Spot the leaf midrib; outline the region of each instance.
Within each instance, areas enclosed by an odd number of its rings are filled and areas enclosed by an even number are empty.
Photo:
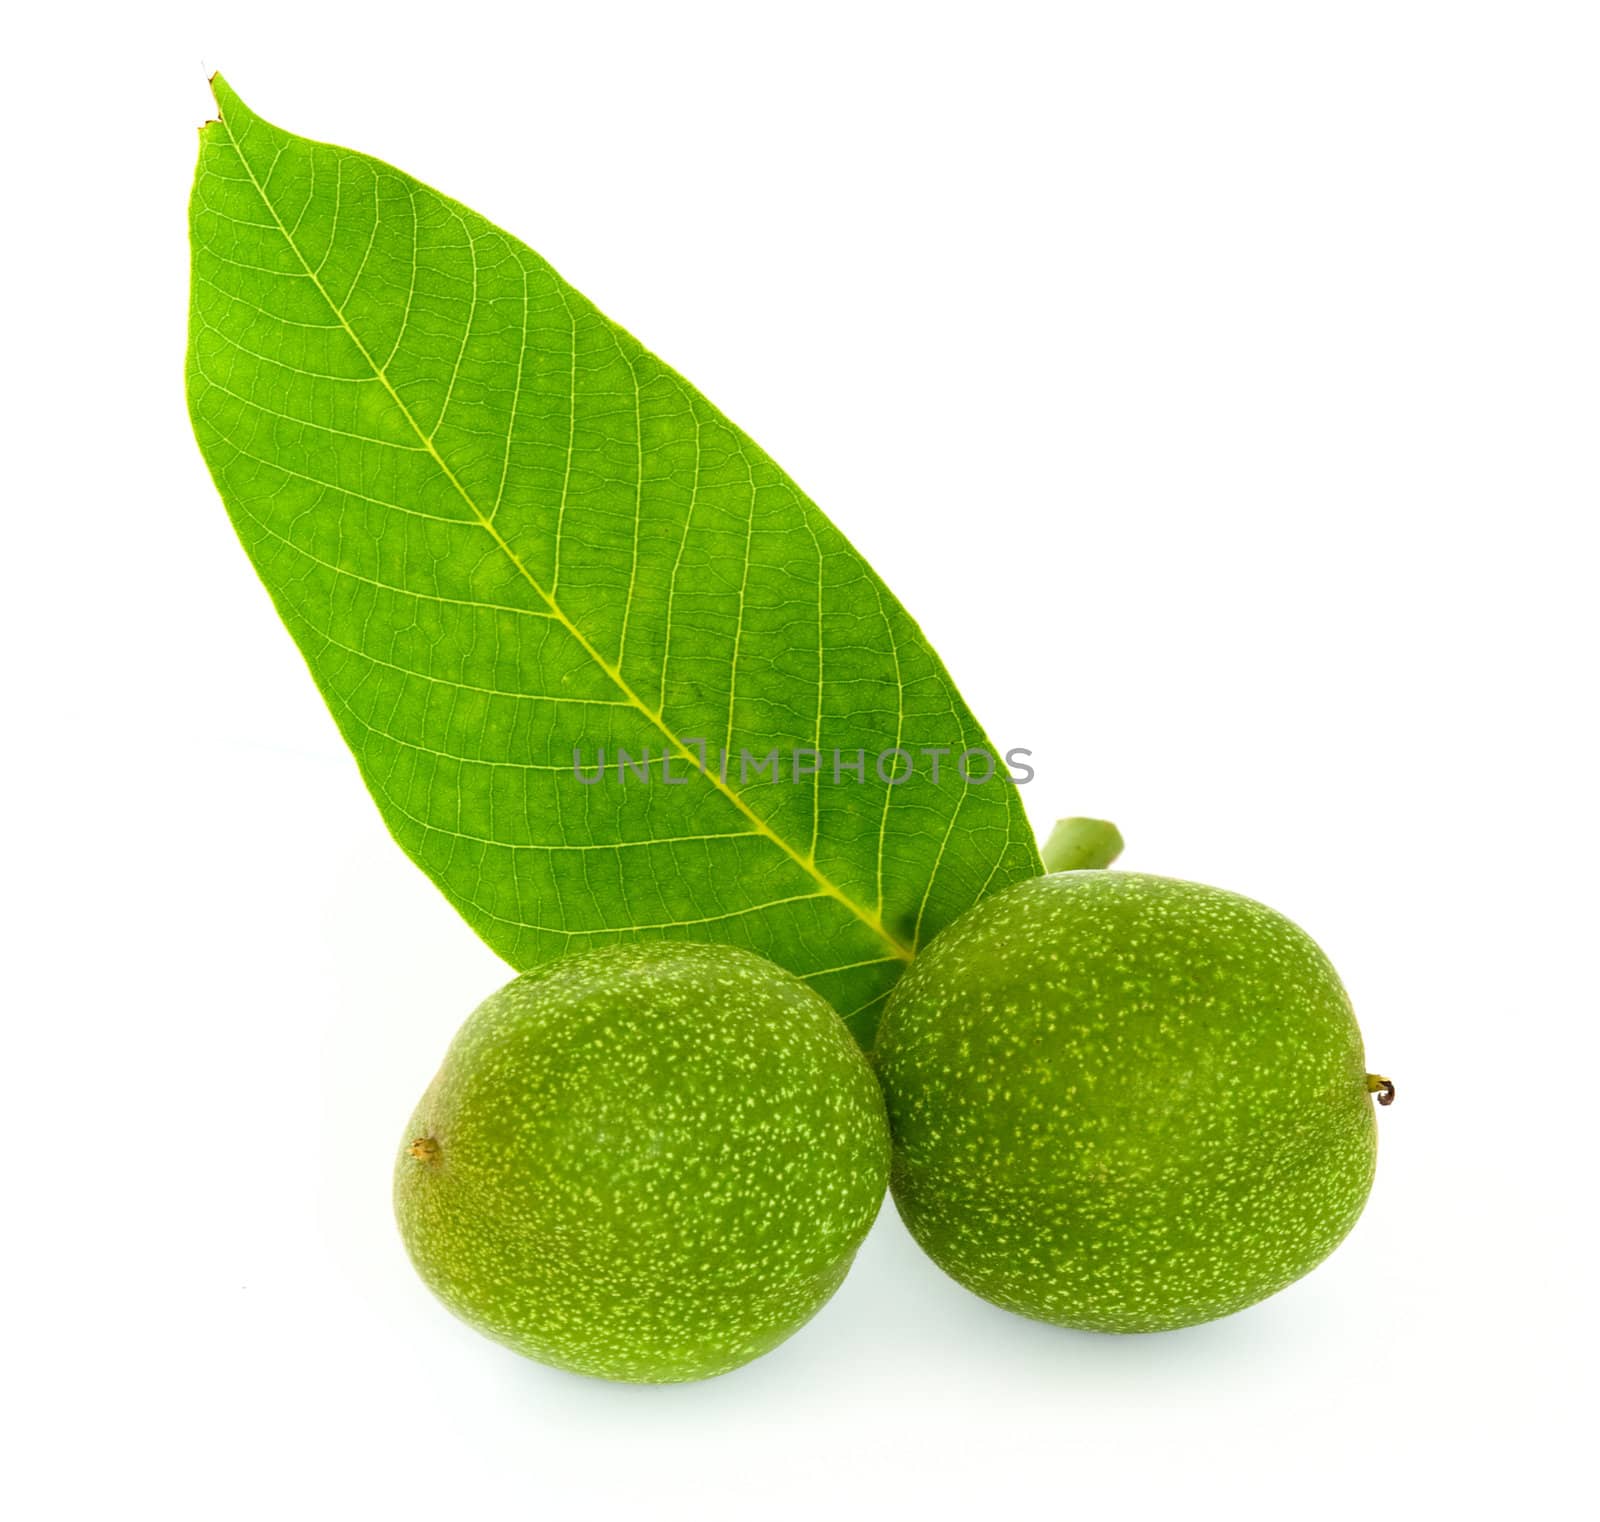
[[[897,960],[911,961],[915,952],[884,925],[880,912],[867,909],[818,868],[813,855],[801,854],[712,770],[700,766],[696,753],[687,747],[664,718],[662,711],[645,704],[618,667],[609,662],[528,568],[476,502],[417,421],[380,365],[355,331],[282,220],[230,127],[224,107],[217,117],[240,164],[273,223],[305,273],[426,452],[514,569],[546,605],[550,612],[617,688],[626,701],[658,730],[682,760],[687,761],[765,838],[775,845],[815,882],[824,895],[833,898],[882,939]],[[464,343],[470,340],[470,325]]]

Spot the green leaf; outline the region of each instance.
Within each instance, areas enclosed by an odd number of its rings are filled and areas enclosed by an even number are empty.
[[[610,941],[646,936],[726,941],[754,948],[807,979],[869,1040],[885,995],[917,947],[984,894],[1041,869],[1016,790],[1004,775],[974,786],[955,774],[956,753],[991,747],[915,624],[845,539],[754,442],[515,238],[403,173],[364,155],[298,138],[260,120],[216,77],[220,119],[204,126],[190,216],[194,258],[187,389],[197,438],[238,533],[304,656],[394,836],[490,945],[519,969]],[[911,779],[888,787],[875,776],[875,757],[894,746],[914,754]],[[617,750],[656,757],[649,783],[615,778]],[[777,748],[788,776],[740,775],[740,750],[760,759]],[[820,775],[794,782],[794,751],[822,751]],[[575,749],[588,775],[603,749],[612,774],[591,786],[574,775]],[[831,762],[866,752],[865,782]],[[947,747],[937,784],[921,747]],[[663,753],[682,784],[663,783]]]

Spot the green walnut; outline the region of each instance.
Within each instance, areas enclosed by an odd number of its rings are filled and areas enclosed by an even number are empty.
[[[895,987],[877,1038],[876,1057],[895,1142],[890,1186],[902,1218],[927,1253],[956,1280],[993,1303],[1054,1324],[1109,1332],[1150,1332],[1210,1321],[1262,1300],[1308,1272],[1339,1244],[1363,1209],[1373,1178],[1376,1144],[1373,1092],[1388,1103],[1394,1086],[1368,1073],[1351,1004],[1331,964],[1304,931],[1264,905],[1212,887],[1146,875],[1069,870],[1019,883],[973,908],[938,936]]]
[[[420,1276],[449,1308],[481,1332],[536,1360],[581,1373],[643,1383],[694,1380],[731,1370],[780,1344],[820,1309],[841,1283],[885,1195],[890,1147],[882,1097],[865,1060],[835,1011],[797,979],[753,953],[724,946],[659,943],[613,947],[573,957],[517,978],[485,1001],[460,1030],[407,1127],[397,1160],[394,1195],[402,1236]]]

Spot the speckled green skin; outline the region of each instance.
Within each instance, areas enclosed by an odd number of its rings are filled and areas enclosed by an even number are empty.
[[[1374,1174],[1376,1134],[1360,1035],[1342,984],[1320,949],[1290,921],[1258,903],[1211,887],[1144,875],[1084,870],[1026,880],[972,909],[938,936],[894,989],[875,1047],[896,1144],[891,1185],[902,1219],[933,1260],[969,1289],[1003,1307],[1065,1326],[1113,1332],[1156,1331],[1208,1321],[1262,1300],[1309,1271],[1337,1246],[1361,1212]]]
[[[725,946],[658,943],[615,947],[572,957],[516,979],[484,1002],[462,1027],[405,1132],[395,1172],[395,1204],[402,1235],[420,1275],[451,1310],[482,1332],[537,1360],[582,1373],[645,1383],[691,1380],[726,1372],[775,1347],[815,1314],[838,1287],[884,1199],[890,1144],[882,1098],[864,1058],[834,1010],[799,981],[758,955]],[[419,1138],[433,1141],[437,1155],[419,1158],[409,1149]]]

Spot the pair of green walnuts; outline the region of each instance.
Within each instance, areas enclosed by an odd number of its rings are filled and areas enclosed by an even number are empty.
[[[1351,1004],[1330,962],[1296,925],[1254,901],[1194,883],[1104,870],[1060,871],[1012,886],[958,918],[910,967],[892,993],[869,1064],[831,1006],[765,958],[733,947],[667,942],[618,946],[562,960],[510,982],[470,1016],[413,1116],[396,1163],[395,1202],[405,1244],[423,1279],[451,1310],[488,1336],[547,1364],[611,1379],[669,1383],[723,1374],[776,1347],[814,1315],[841,1284],[889,1186],[908,1229],[939,1266],[973,1292],[1007,1309],[1064,1326],[1110,1332],[1158,1331],[1204,1322],[1258,1302],[1306,1273],[1336,1247],[1363,1209],[1375,1168],[1374,1094],[1387,1103],[1393,1085],[1367,1073]]]

